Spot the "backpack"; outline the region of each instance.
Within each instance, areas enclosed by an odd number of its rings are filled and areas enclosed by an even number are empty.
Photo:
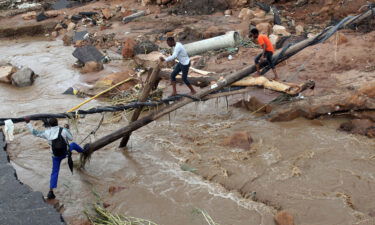
[[[65,140],[61,135],[63,128],[60,127],[59,130],[58,136],[56,139],[52,140],[52,149],[53,155],[57,157],[66,156],[68,151],[68,145]]]

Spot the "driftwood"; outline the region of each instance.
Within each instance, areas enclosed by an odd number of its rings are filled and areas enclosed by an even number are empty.
[[[312,88],[315,86],[315,82],[310,80],[300,85],[271,80],[270,80],[265,77],[261,76],[259,77],[251,77],[245,78],[232,84],[232,86],[262,86],[265,88],[280,92],[283,92],[290,95],[295,95],[303,91],[308,88]]]
[[[156,65],[153,69],[151,74],[147,81],[141,94],[138,100],[139,102],[143,102],[146,101],[154,85],[158,78],[158,74],[160,70],[160,68],[159,64],[156,64]],[[140,115],[142,111],[143,107],[142,107],[135,109],[135,111],[133,113],[130,121],[133,122],[137,120]],[[120,146],[121,147],[125,147],[127,144],[129,140],[131,133],[127,133],[127,135],[126,133],[121,141]]]
[[[127,126],[119,129],[99,139],[92,143],[85,146],[86,151],[83,156],[84,159],[91,156],[93,152],[117,140],[125,135],[146,125],[160,118],[165,115],[182,107],[194,101],[190,98],[185,98],[173,104],[152,113],[138,120],[131,123]],[[337,26],[324,31],[318,36],[307,39],[296,44],[275,54],[273,58],[276,64],[277,64],[296,54],[305,48],[322,42],[326,40],[334,34],[339,29],[341,29],[350,24],[357,23],[361,20],[371,16],[375,9],[370,9],[365,13],[355,17],[348,17]],[[213,92],[217,91],[235,82],[240,80],[256,71],[255,65],[249,66],[237,72],[228,75],[223,79],[212,85],[204,88],[194,95],[195,98],[201,99]],[[263,62],[260,67],[267,66]]]

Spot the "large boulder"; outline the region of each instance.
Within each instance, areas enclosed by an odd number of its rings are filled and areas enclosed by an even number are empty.
[[[22,68],[22,69],[14,73],[11,78],[12,82],[12,85],[19,87],[31,86],[33,83],[36,77],[36,74],[29,68]]]

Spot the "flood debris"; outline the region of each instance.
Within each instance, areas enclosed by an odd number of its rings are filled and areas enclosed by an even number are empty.
[[[0,82],[10,84],[17,87],[22,87],[31,86],[34,82],[37,76],[34,72],[34,71],[29,68],[22,68],[20,69],[9,64],[8,65],[0,66]]]
[[[90,45],[85,45],[87,46],[77,47],[73,53],[73,56],[84,63],[91,61],[93,61],[100,62],[103,58],[104,57],[102,53],[96,48],[95,47]]]
[[[140,11],[138,12],[137,12],[131,15],[127,16],[122,19],[123,23],[128,23],[136,19],[137,18],[141,17],[146,15],[146,12],[144,11]]]

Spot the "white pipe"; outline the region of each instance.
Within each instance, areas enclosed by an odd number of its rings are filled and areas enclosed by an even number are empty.
[[[191,43],[184,45],[185,48],[188,53],[189,56],[197,55],[198,54],[209,51],[214,50],[222,49],[223,48],[234,47],[239,43],[240,39],[239,33],[235,31],[230,31],[223,35],[212,38],[199,41]]]

